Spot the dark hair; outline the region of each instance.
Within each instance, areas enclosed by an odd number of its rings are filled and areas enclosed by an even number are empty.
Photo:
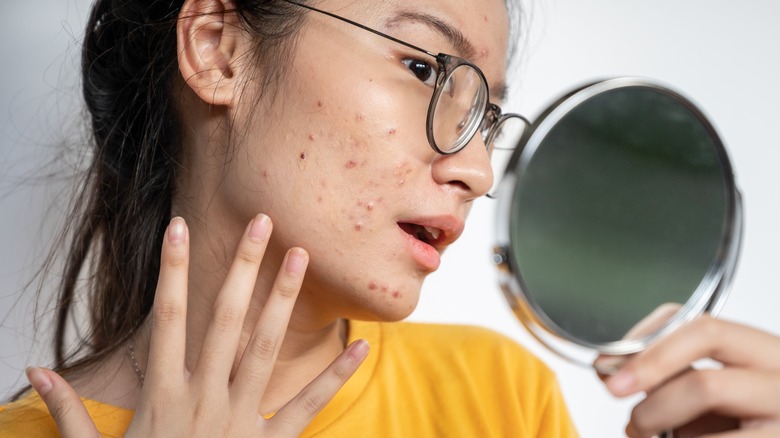
[[[98,364],[126,343],[150,312],[157,283],[162,239],[169,220],[182,150],[181,128],[177,112],[177,95],[178,74],[176,25],[184,0],[96,0],[90,13],[82,48],[82,88],[91,127],[91,154],[58,245],[53,250],[64,251],[64,274],[57,292],[54,343],[54,368],[64,374],[80,373]],[[282,0],[235,0],[235,10],[245,28],[256,36],[256,49],[248,62],[263,66],[262,91],[274,85],[284,70],[282,57],[302,23],[304,9]],[[74,317],[76,305],[82,301],[88,304],[90,322],[83,333],[77,333],[75,346],[67,345],[70,318]],[[44,274],[51,266],[52,255],[42,270]],[[509,10],[513,10],[513,0],[507,0]],[[511,27],[517,30],[514,16]]]
[[[39,275],[45,276],[51,269],[57,251],[64,251],[63,275],[57,291],[54,342],[54,370],[71,375],[90,369],[126,343],[150,312],[157,283],[162,239],[170,217],[182,149],[180,121],[177,114],[178,76],[176,25],[184,0],[97,0],[92,6],[82,46],[82,89],[90,124],[88,163],[70,208],[66,225]],[[281,0],[235,0],[235,11],[245,28],[255,36],[255,49],[248,61],[264,67],[261,90],[272,86],[283,70],[282,56],[302,22],[303,9]],[[89,308],[89,324],[75,334],[75,345],[68,345],[71,319],[81,301]],[[29,386],[12,397],[18,398]]]

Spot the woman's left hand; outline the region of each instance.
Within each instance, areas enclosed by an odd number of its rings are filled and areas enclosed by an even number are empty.
[[[675,430],[675,438],[713,434],[719,437],[780,437],[780,337],[742,325],[703,316],[668,335],[627,361],[618,373],[605,379],[607,387],[615,396],[626,396],[641,392],[646,392],[646,398],[634,408],[626,432],[629,437],[650,437],[669,430]],[[693,369],[690,364],[706,357],[721,363],[723,367],[716,369]]]

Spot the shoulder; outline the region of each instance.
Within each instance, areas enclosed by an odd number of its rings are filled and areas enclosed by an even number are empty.
[[[45,405],[37,395],[29,393],[15,401],[0,407],[0,438],[21,437],[45,437],[58,436],[57,428]]]
[[[29,392],[16,401],[0,406],[0,438],[23,437],[27,438],[48,437],[54,437],[59,436],[58,429],[45,404],[37,393]],[[82,401],[100,433],[104,436],[123,436],[133,416],[133,411],[82,397]]]
[[[520,367],[526,371],[530,368],[537,369],[541,372],[550,372],[545,364],[524,347],[512,339],[498,332],[482,327],[463,325],[402,322],[383,324],[382,330],[384,347],[418,350],[430,355],[454,357],[461,357],[471,363],[484,362],[497,365],[497,361],[513,368]]]

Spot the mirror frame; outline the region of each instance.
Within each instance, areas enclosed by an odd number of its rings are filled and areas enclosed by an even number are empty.
[[[711,123],[696,105],[676,91],[651,79],[635,77],[620,77],[588,83],[563,96],[547,108],[524,133],[507,165],[507,169],[499,186],[498,204],[496,211],[496,243],[494,248],[493,261],[498,268],[500,285],[506,299],[516,316],[535,338],[552,351],[573,362],[590,366],[597,355],[622,355],[640,352],[655,340],[705,312],[716,315],[724,303],[736,266],[742,241],[742,200],[725,146]],[[597,343],[578,338],[575,334],[565,331],[551,320],[528,292],[519,267],[512,256],[511,225],[512,202],[516,181],[523,176],[540,144],[556,123],[576,107],[590,98],[608,91],[627,87],[638,87],[650,89],[664,94],[678,101],[700,120],[712,139],[721,168],[726,200],[726,215],[715,260],[690,298],[677,312],[655,331],[641,338]]]

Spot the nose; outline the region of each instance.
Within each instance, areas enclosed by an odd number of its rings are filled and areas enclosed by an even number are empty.
[[[472,200],[486,194],[492,186],[493,174],[488,153],[481,135],[477,133],[466,146],[455,154],[447,155],[437,155],[432,162],[432,175],[435,182],[452,190],[458,191],[465,200]]]

